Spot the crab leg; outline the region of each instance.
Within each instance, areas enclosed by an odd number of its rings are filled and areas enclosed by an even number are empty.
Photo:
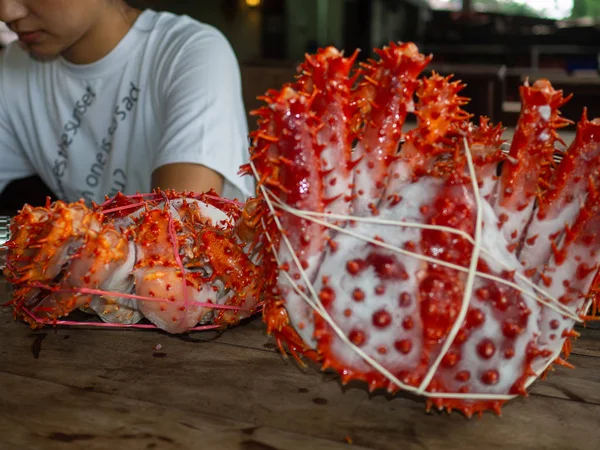
[[[527,83],[520,88],[522,107],[516,131],[512,141],[508,160],[503,164],[495,210],[500,220],[503,232],[508,241],[510,250],[518,254],[524,238],[526,228],[531,217],[540,188],[540,179],[549,173],[548,167],[552,164],[555,141],[559,138],[555,130],[566,125],[568,121],[559,117],[559,108],[567,102],[561,91],[555,91],[548,80],[540,79],[531,86]]]
[[[457,137],[460,138],[465,137],[472,155],[478,182],[480,196],[490,203],[494,203],[497,193],[497,189],[499,177],[496,174],[498,164],[505,159],[501,147],[503,142],[501,137],[504,130],[501,125],[492,126],[487,117],[481,117],[479,124],[476,126],[470,123],[466,124]]]
[[[418,85],[417,78],[431,59],[419,53],[417,48],[413,43],[393,44],[378,51],[381,60],[363,66],[363,81],[354,93],[355,104],[359,111],[353,127],[357,130],[359,141],[354,151],[356,164],[352,209],[355,215],[366,216],[374,213],[377,209],[387,183],[389,179],[390,165],[396,159],[403,126],[408,113],[414,110],[413,95]]]
[[[342,53],[333,47],[328,47],[314,55],[307,55],[305,61],[299,68],[301,74],[296,84],[297,90],[308,95],[314,95],[311,106],[312,110],[321,121],[317,134],[317,142],[321,148],[320,152],[321,170],[323,174],[323,186],[325,206],[325,211],[347,216],[350,206],[348,194],[351,190],[352,176],[351,152],[352,146],[352,136],[348,124],[351,118],[350,93],[353,80],[349,78],[349,73],[359,52],[354,53],[350,58],[345,58]]]
[[[322,125],[310,109],[316,94],[310,97],[287,86],[280,92],[272,92],[268,99],[269,107],[260,111],[263,118],[260,131],[256,135],[255,151],[252,160],[264,188],[269,188],[275,195],[277,200],[290,207],[299,210],[321,212],[325,210],[326,201],[323,196],[323,187],[320,168],[314,162],[319,160],[322,146],[318,144],[316,133]],[[277,251],[277,258],[280,268],[277,285],[281,297],[285,298],[286,308],[294,319],[292,324],[306,342],[313,342],[314,321],[312,309],[307,305],[298,291],[307,292],[314,279],[323,256],[323,250],[328,236],[326,228],[311,221],[297,216],[290,212],[283,211],[267,225],[267,232],[272,239],[278,239],[272,245]]]
[[[555,246],[551,259],[541,275],[540,279],[548,293],[568,308],[572,313],[582,316],[586,313],[585,308],[588,304],[588,294],[599,268],[600,242],[600,192],[595,182],[590,181],[587,199],[572,224],[562,236],[559,246]],[[556,341],[563,341],[572,334],[574,320],[559,313],[552,309],[543,308],[540,325],[541,333],[539,340],[540,345],[545,345],[552,348],[560,348]]]
[[[527,235],[520,253],[519,257],[524,266],[528,269],[543,271],[543,265],[548,262],[553,249],[561,239],[567,227],[571,226],[588,194],[588,185],[590,176],[596,183],[600,182],[600,119],[588,120],[585,110],[578,125],[575,139],[559,164],[550,180],[548,189],[540,196],[538,208],[527,231]]]
[[[221,304],[225,300],[225,305],[238,306],[244,310],[220,310],[213,321],[217,324],[233,324],[242,319],[249,317],[254,311],[259,300],[259,296],[262,285],[262,279],[256,283],[255,279],[259,271],[239,245],[236,237],[231,234],[212,229],[203,231],[199,239],[201,252],[209,261],[213,272],[210,276],[210,281],[216,280],[223,285],[223,289],[231,292],[224,298],[219,299]]]
[[[95,311],[103,321],[112,323],[116,322],[129,324],[138,322],[143,317],[137,308],[137,301],[132,299],[119,298],[118,293],[130,293],[133,287],[133,280],[130,275],[135,259],[135,246],[110,225],[105,225],[99,233],[88,234],[84,243],[73,257],[63,278],[58,285],[58,292],[54,293],[44,300],[40,306],[32,311],[46,308],[54,314],[61,311],[63,316],[76,308],[88,309]],[[81,288],[86,289],[98,289],[109,292],[114,292],[114,296],[98,296],[80,293]],[[45,314],[36,314],[41,318]]]
[[[59,276],[64,265],[70,261],[70,254],[82,246],[87,237],[96,235],[101,227],[102,215],[88,210],[81,202],[69,204],[60,201],[50,205],[33,208],[26,205],[11,225],[13,236],[8,246],[8,262],[4,273],[8,280],[21,286],[16,291],[12,302],[15,306],[15,315],[21,316],[28,322],[31,318],[20,308],[33,309],[42,312],[45,317],[54,318],[67,314],[75,307],[69,298],[58,303],[55,310],[47,305],[55,305],[57,298],[43,297],[48,294],[32,284],[47,284]]]
[[[217,294],[208,283],[203,283],[200,275],[183,269],[178,249],[177,229],[181,224],[175,225],[174,212],[170,207],[162,209],[153,209],[142,214],[136,232],[136,244],[138,248],[138,257],[133,272],[135,279],[136,293],[143,296],[168,299],[168,302],[139,301],[138,306],[143,315],[160,328],[170,333],[180,333],[188,331],[205,317],[212,315],[212,308],[197,305],[217,302]]]
[[[384,206],[392,207],[400,201],[399,190],[408,183],[418,180],[423,175],[430,174],[436,165],[438,169],[442,169],[442,164],[437,164],[437,157],[447,158],[450,167],[455,168],[453,153],[462,142],[453,142],[450,138],[452,134],[469,116],[461,107],[469,100],[456,94],[465,86],[457,81],[451,82],[449,77],[444,77],[432,72],[432,76],[421,79],[416,95],[418,99],[415,114],[417,118],[417,127],[407,133],[406,141],[403,145],[399,155],[395,157],[390,169],[391,176],[385,190],[384,199]]]
[[[69,253],[80,246],[86,232],[96,232],[100,230],[102,218],[101,214],[93,213],[82,203],[65,204],[61,200],[50,206],[33,208],[27,205],[23,209],[15,218],[11,226],[12,238],[8,246],[9,250],[7,259],[11,261],[7,266],[4,273],[8,280],[15,283],[22,283],[30,281],[46,282],[57,276],[64,264],[68,261]]]

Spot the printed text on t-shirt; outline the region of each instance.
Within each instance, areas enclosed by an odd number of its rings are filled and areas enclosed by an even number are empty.
[[[119,123],[125,121],[138,102],[139,98],[140,89],[135,83],[131,82],[128,93],[115,107],[107,134],[101,141],[100,150],[96,155],[95,160],[90,167],[89,172],[85,179],[86,185],[91,189],[96,188],[100,183],[103,177],[106,166],[113,147],[113,137],[119,127]],[[126,171],[119,169],[112,172],[113,181],[111,191],[105,194],[111,196],[116,194],[117,192],[125,190],[127,180]],[[89,190],[83,190],[80,196],[90,203],[94,193]]]
[[[56,179],[59,197],[63,199],[67,199],[62,180],[66,170],[69,153],[68,151],[81,125],[83,118],[96,98],[96,94],[89,85],[82,97],[74,105],[70,119],[64,124],[58,147],[58,154],[54,162],[52,171]]]

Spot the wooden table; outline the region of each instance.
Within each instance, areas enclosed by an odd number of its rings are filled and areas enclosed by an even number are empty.
[[[423,400],[405,396],[392,399],[380,394],[370,395],[362,387],[343,388],[334,374],[319,372],[314,366],[303,372],[291,360],[283,361],[258,319],[221,334],[212,332],[179,337],[155,331],[119,331],[100,329],[46,329],[33,331],[22,323],[14,322],[10,310],[3,308],[0,312],[0,450],[43,449],[238,449],[243,450],[306,449],[497,449],[599,449],[598,432],[600,421],[600,329],[585,329],[570,358],[577,370],[558,368],[548,379],[533,384],[530,398],[514,400],[505,406],[502,418],[488,413],[480,419],[467,420],[460,414],[426,413]]]

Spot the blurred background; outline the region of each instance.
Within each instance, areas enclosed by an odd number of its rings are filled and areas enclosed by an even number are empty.
[[[305,52],[314,52],[317,48],[332,45],[351,53],[357,48],[361,48],[361,59],[372,56],[372,48],[382,46],[391,41],[415,41],[424,53],[434,53],[434,59],[429,69],[456,76],[468,84],[464,92],[471,100],[469,112],[487,116],[508,126],[515,126],[519,107],[518,86],[528,78],[546,77],[557,87],[576,95],[563,110],[565,116],[574,120],[579,119],[583,106],[588,106],[591,117],[600,116],[600,0],[239,0],[185,1],[159,0],[150,2],[153,8],[187,14],[219,28],[229,39],[241,62],[247,110],[251,110],[259,105],[256,96],[289,80]],[[250,128],[254,127],[255,119],[250,118]]]
[[[140,5],[190,16],[219,28],[231,42],[241,64],[247,110],[251,111],[261,103],[255,99],[269,88],[278,88],[292,77],[305,52],[315,52],[317,48],[332,45],[351,53],[357,48],[361,49],[360,59],[372,56],[372,49],[394,41],[415,41],[423,53],[433,53],[434,59],[427,72],[435,70],[445,74],[453,74],[468,84],[463,94],[472,99],[468,111],[478,115],[485,115],[508,126],[515,126],[519,108],[518,88],[526,79],[547,78],[556,86],[576,95],[563,109],[564,115],[574,121],[580,117],[583,106],[588,106],[591,117],[600,116],[600,0],[202,0],[139,0]],[[0,25],[0,43],[9,41],[15,37]],[[255,119],[249,117],[250,129],[254,128]]]
[[[412,41],[418,44],[423,53],[433,53],[434,59],[426,73],[435,70],[445,75],[453,74],[468,85],[462,93],[472,100],[466,109],[472,114],[489,116],[493,122],[501,122],[508,127],[504,138],[510,140],[520,111],[519,86],[527,79],[548,78],[555,87],[575,96],[562,110],[564,116],[572,120],[578,120],[586,106],[590,117],[600,117],[600,0],[201,0],[140,0],[139,5],[188,15],[215,26],[224,33],[234,48],[241,65],[245,103],[248,113],[262,104],[256,98],[270,88],[278,88],[293,77],[297,66],[306,52],[314,52],[320,47],[333,45],[350,54],[357,48],[361,49],[360,59],[373,56],[372,49],[394,41]],[[575,130],[572,126],[560,132],[567,144],[572,140]],[[0,39],[6,43],[15,37],[0,27]],[[28,180],[21,189],[41,190]],[[250,131],[256,127],[256,119],[248,115]],[[13,195],[6,190],[0,197],[0,202]],[[415,126],[408,121],[407,127]]]

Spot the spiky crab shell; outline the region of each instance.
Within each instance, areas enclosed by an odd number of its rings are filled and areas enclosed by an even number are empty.
[[[564,124],[557,109],[566,100],[544,80],[521,88],[523,107],[518,132],[508,157],[501,152],[501,126],[493,126],[483,117],[476,126],[462,108],[468,100],[458,95],[464,85],[435,73],[417,82],[417,76],[429,60],[410,44],[392,45],[379,51],[380,61],[370,61],[358,74],[363,77],[350,92],[351,103],[356,109],[350,122],[338,105],[341,116],[324,122],[347,125],[338,135],[354,134],[358,144],[350,152],[342,139],[331,154],[341,155],[337,167],[351,169],[347,195],[338,195],[338,213],[332,210],[322,182],[330,173],[320,173],[317,162],[323,149],[318,137],[323,127],[323,105],[317,114],[311,100],[320,98],[339,105],[347,101],[344,96],[327,96],[328,83],[310,81],[315,70],[303,70],[301,86],[311,86],[311,92],[294,97],[287,88],[269,91],[268,107],[261,110],[248,172],[256,176],[263,200],[263,233],[280,271],[271,288],[263,316],[270,330],[294,352],[315,351],[323,365],[339,372],[343,381],[362,380],[372,389],[407,389],[427,396],[438,408],[459,409],[469,416],[489,409],[499,411],[502,403],[516,395],[526,395],[526,388],[552,360],[562,364],[559,354],[585,304],[595,271],[566,274],[578,286],[570,305],[560,304],[558,292],[544,293],[521,255],[528,232],[540,233],[544,226],[527,228],[536,198],[535,191],[545,192],[540,177],[546,177],[551,164],[556,129]],[[407,134],[401,152],[397,152],[404,117],[414,109],[419,126]],[[309,57],[303,67],[321,67],[327,58],[341,55],[331,49]],[[594,191],[578,190],[593,211]],[[582,231],[593,225],[583,213],[578,215]],[[587,232],[581,231],[579,242],[591,242]],[[294,147],[286,143],[291,139],[303,143]],[[551,339],[545,329],[550,322],[553,330]],[[334,82],[346,87],[337,73]],[[295,102],[304,105],[300,114],[296,109]],[[584,165],[585,158],[578,158],[577,167]],[[553,313],[565,319],[556,323]],[[418,103],[412,106],[415,90]]]

